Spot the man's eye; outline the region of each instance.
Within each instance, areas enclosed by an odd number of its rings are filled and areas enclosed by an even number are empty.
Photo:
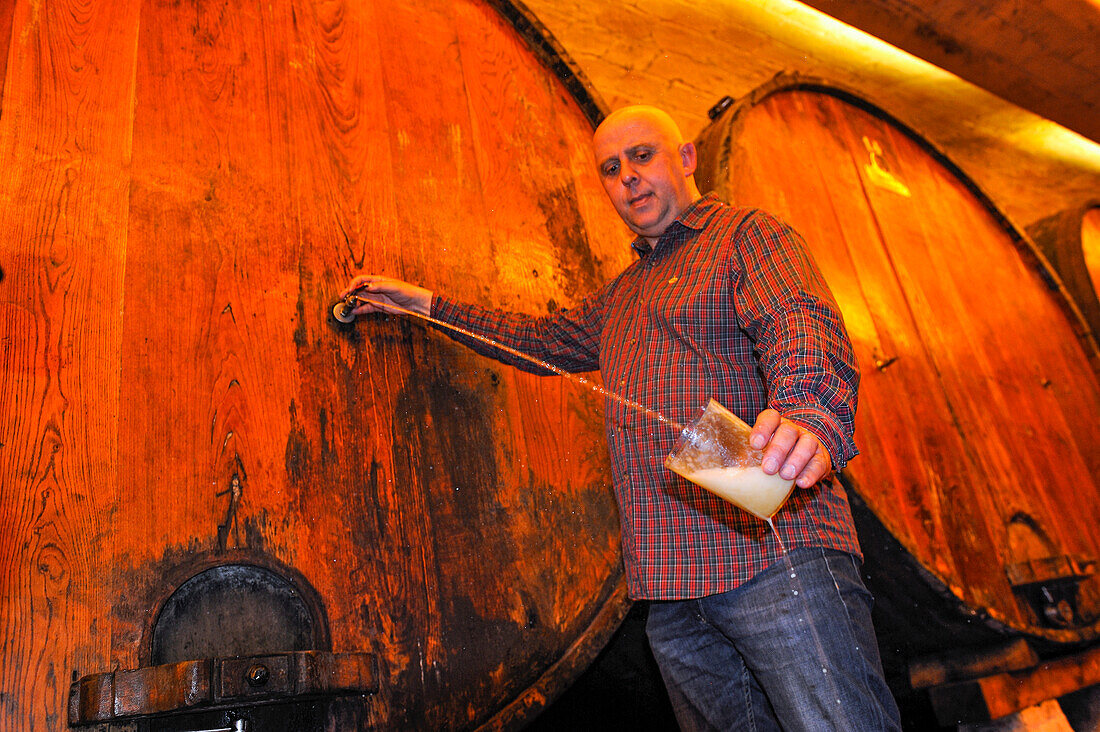
[[[648,160],[653,154],[649,151],[640,151],[635,154],[635,159],[643,162]]]
[[[611,176],[617,174],[618,170],[618,164],[609,164],[604,167],[603,172],[605,176]]]

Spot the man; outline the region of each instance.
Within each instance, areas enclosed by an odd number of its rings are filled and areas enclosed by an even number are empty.
[[[380,276],[359,276],[347,288],[375,302],[359,306],[354,313],[386,312],[391,303],[483,335],[571,371],[599,369],[607,386],[681,423],[690,421],[711,396],[754,425],[750,443],[764,451],[763,471],[795,480],[798,490],[773,520],[788,557],[764,523],[665,469],[662,464],[677,435],[609,399],[606,416],[613,482],[620,510],[624,560],[631,597],[651,600],[647,632],[680,724],[685,730],[898,730],[898,711],[884,681],[870,617],[871,598],[859,578],[859,549],[846,496],[830,473],[856,454],[853,435],[858,377],[851,346],[835,303],[796,233],[764,212],[730,207],[699,193],[695,183],[696,152],[667,114],[650,107],[629,107],[610,114],[592,138],[599,174],[612,204],[638,238],[632,243],[640,259],[576,307],[537,319],[456,302],[425,289]],[[455,336],[474,349],[525,369],[531,365],[471,339]]]

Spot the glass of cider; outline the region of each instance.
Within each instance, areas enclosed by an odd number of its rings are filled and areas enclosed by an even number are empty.
[[[793,489],[794,481],[781,478],[778,474],[768,475],[761,469],[762,451],[752,448],[749,443],[751,427],[715,400],[711,398],[699,417],[685,427],[664,463],[667,468],[725,500],[765,521],[769,521],[789,497]]]

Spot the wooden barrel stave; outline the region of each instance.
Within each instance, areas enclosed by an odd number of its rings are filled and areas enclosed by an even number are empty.
[[[62,724],[69,665],[101,658],[110,643],[111,596],[95,581],[100,562],[95,550],[108,537],[102,526],[114,510],[114,491],[103,487],[117,484],[118,367],[116,358],[122,328],[121,301],[124,257],[115,242],[125,241],[127,131],[108,124],[130,107],[129,89],[111,81],[133,67],[137,4],[120,2],[109,15],[60,2],[37,8],[6,2],[4,43],[6,70],[0,114],[0,149],[5,171],[0,184],[4,241],[0,248],[5,276],[0,286],[4,341],[0,363],[0,516],[4,516],[1,532],[0,641],[6,650],[0,661],[0,726],[45,728]],[[96,410],[76,407],[96,403]]]

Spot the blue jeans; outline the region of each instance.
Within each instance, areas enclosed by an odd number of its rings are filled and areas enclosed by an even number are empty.
[[[646,630],[682,730],[735,730],[876,731],[901,729],[898,708],[885,682],[870,614],[872,598],[860,579],[858,559],[846,553],[820,548],[800,548],[790,552],[791,568],[783,559],[734,591],[691,600],[652,602]]]

